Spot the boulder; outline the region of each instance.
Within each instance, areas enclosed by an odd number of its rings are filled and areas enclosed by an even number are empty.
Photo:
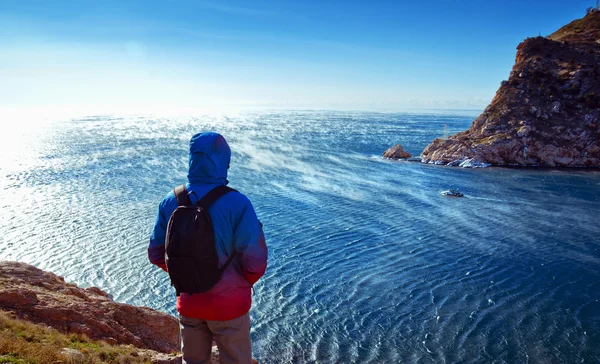
[[[400,144],[396,144],[388,149],[383,153],[383,157],[385,158],[396,159],[405,159],[413,157],[410,153],[406,152]]]

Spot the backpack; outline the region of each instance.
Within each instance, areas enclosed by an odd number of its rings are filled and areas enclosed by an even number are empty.
[[[236,190],[223,185],[215,188],[209,192],[193,206],[184,185],[173,189],[179,206],[172,214],[168,222],[165,249],[165,259],[171,282],[175,289],[177,296],[182,292],[191,294],[205,292],[211,289],[217,282],[236,254],[235,250],[224,265],[219,268],[219,262],[215,244],[213,224],[208,209],[215,201],[225,194]]]

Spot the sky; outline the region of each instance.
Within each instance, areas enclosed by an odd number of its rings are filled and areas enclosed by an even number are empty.
[[[584,15],[587,7],[595,5],[595,0],[538,0],[340,1],[280,0],[276,1],[150,0],[0,0],[0,107],[117,108],[140,112],[153,107],[176,108],[255,108],[366,110],[437,109],[483,109],[492,99],[502,80],[507,79],[515,59],[517,45],[527,37],[550,34],[562,26]]]

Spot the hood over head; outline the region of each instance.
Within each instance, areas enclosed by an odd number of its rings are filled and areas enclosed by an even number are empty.
[[[194,135],[191,139],[190,144],[188,181],[191,183],[216,184],[226,185],[228,182],[226,178],[231,156],[231,150],[224,137],[218,133],[212,132],[205,132]]]

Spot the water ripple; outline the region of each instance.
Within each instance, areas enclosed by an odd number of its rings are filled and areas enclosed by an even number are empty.
[[[3,157],[0,166],[0,259],[24,261],[57,273],[82,286],[99,286],[121,302],[146,305],[174,314],[175,297],[166,274],[147,262],[146,247],[159,200],[174,186],[186,180],[187,142],[193,132],[211,129],[225,134],[233,151],[229,181],[250,197],[264,226],[270,253],[268,272],[255,287],[251,330],[255,355],[262,363],[365,363],[600,362],[600,255],[596,217],[600,173],[592,171],[491,169],[467,170],[389,161],[377,157],[388,147],[399,142],[416,155],[448,125],[453,133],[469,128],[471,117],[440,114],[430,115],[296,111],[292,112],[252,112],[236,115],[199,115],[187,118],[154,118],[143,116],[96,116],[75,120],[64,120],[8,141],[0,135]],[[439,192],[458,185],[467,197],[450,200]]]

